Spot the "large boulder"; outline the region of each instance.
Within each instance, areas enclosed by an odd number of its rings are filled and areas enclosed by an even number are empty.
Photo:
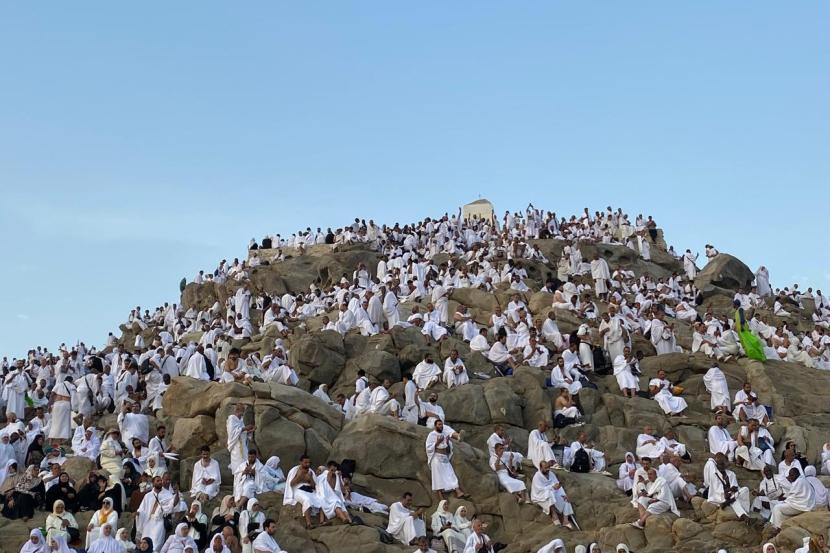
[[[226,383],[209,382],[183,376],[172,379],[170,387],[165,393],[162,401],[163,409],[168,416],[190,418],[200,415],[213,416],[219,406],[225,398],[230,397],[243,398],[252,396],[252,392],[250,387],[237,383]]]
[[[754,274],[744,263],[734,256],[727,254],[719,254],[707,263],[703,270],[698,273],[695,279],[695,285],[702,290],[706,288],[713,287],[730,290],[748,289],[754,279]]]
[[[192,456],[197,454],[201,446],[214,443],[217,437],[213,418],[205,415],[200,415],[193,418],[180,418],[176,420],[171,441],[171,446],[182,456]]]
[[[78,456],[68,457],[62,466],[62,470],[68,473],[69,477],[76,482],[78,486],[83,485],[80,483],[86,483],[88,474],[97,469],[95,462],[86,457]]]
[[[332,331],[324,331],[303,336],[293,343],[290,350],[289,359],[290,364],[299,375],[308,379],[313,383],[317,384],[324,383],[330,386],[335,382],[345,365],[345,353],[343,339],[339,333]]]

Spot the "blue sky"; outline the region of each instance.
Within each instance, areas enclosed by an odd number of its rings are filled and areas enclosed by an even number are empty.
[[[363,2],[278,2],[6,3],[0,10],[0,328],[0,355],[18,356],[37,343],[54,349],[61,341],[100,344],[135,305],[150,307],[177,299],[179,280],[228,257],[241,256],[250,237],[312,226],[336,226],[358,215],[382,222],[409,221],[450,210],[481,195],[493,200],[498,210],[523,208],[529,201],[564,214],[611,205],[654,215],[676,248],[701,250],[707,241],[742,258],[754,269],[766,263],[774,285],[800,283],[830,289],[826,228],[830,166],[830,68],[830,4],[820,2],[782,3],[662,2],[529,3],[479,2]]]

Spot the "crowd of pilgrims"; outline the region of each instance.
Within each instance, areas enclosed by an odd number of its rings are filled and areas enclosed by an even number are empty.
[[[631,351],[635,334],[651,341],[658,354],[682,351],[675,337],[674,320],[694,325],[692,349],[713,358],[705,379],[715,420],[708,434],[709,456],[702,476],[684,472],[692,454],[670,431],[659,437],[647,426],[619,466],[617,486],[630,497],[640,529],[651,515],[673,512],[696,495],[741,517],[768,521],[776,530],[787,517],[828,506],[828,491],[815,476],[818,470],[789,443],[776,465],[770,415],[747,384],[732,397],[718,362],[743,356],[772,356],[823,369],[830,368],[830,302],[818,291],[801,293],[796,286],[772,291],[765,267],[758,270],[753,288],[736,293],[734,319],[698,311],[703,301],[694,283],[697,255],[668,252],[683,262],[684,272],[664,279],[609,266],[604,258],[582,259],[580,243],[623,244],[649,261],[658,236],[655,220],[639,216],[632,222],[620,209],[563,218],[528,205],[526,212],[506,213],[501,222],[446,216],[404,226],[382,227],[359,220],[336,231],[300,232],[285,240],[278,235],[251,243],[249,261],[221,262],[215,272],[197,274],[196,283],[235,281],[236,294],[201,311],[166,303],[151,312],[136,306],[126,322],[136,330],[154,329],[150,345],[138,331],[132,344],[120,343],[111,332],[104,349],[61,345],[55,354],[39,346],[20,359],[3,358],[2,406],[8,420],[0,432],[0,499],[3,517],[27,520],[47,512],[44,530],[33,530],[21,553],[83,549],[97,553],[153,552],[278,553],[274,524],[259,507],[257,494],[283,491],[285,505],[297,505],[308,528],[335,519],[355,525],[364,511],[389,516],[380,537],[430,551],[435,539],[450,553],[492,553],[504,547],[488,538],[485,523],[461,505],[450,511],[450,499],[466,497],[452,465],[453,444],[464,437],[445,423],[438,391],[489,376],[469,372],[457,350],[439,364],[430,353],[403,380],[403,395],[390,395],[391,381],[376,382],[359,371],[353,394],[330,397],[323,383],[312,394],[342,411],[347,420],[372,412],[430,428],[425,447],[438,508],[428,516],[407,491],[390,506],[350,488],[353,466],[332,462],[315,468],[306,455],[285,475],[276,456],[263,461],[249,445],[256,428],[244,423],[245,405],[238,405],[226,421],[233,482],[223,482],[218,463],[204,446],[187,491],[170,482],[178,457],[162,425],[150,436],[150,421],[173,377],[245,383],[260,381],[296,386],[300,380],[289,362],[288,339],[295,327],[319,316],[323,331],[372,335],[400,327],[417,327],[428,344],[454,336],[490,361],[492,377],[509,377],[518,366],[536,367],[550,375],[546,383],[557,390],[553,408],[553,429],[541,420],[522,454],[500,425],[487,441],[491,467],[503,489],[539,507],[557,527],[578,528],[572,504],[554,471],[610,473],[603,449],[581,431],[573,443],[562,443],[557,429],[582,423],[581,388],[594,387],[593,374],[613,371],[623,396],[653,398],[668,416],[682,417],[687,405],[662,370],[640,390],[639,351]],[[374,274],[362,263],[334,284],[277,296],[252,293],[249,271],[263,262],[257,250],[277,250],[276,261],[317,244],[363,244],[381,254]],[[513,293],[506,308],[495,307],[487,325],[478,324],[463,304],[449,314],[449,295],[466,286],[489,292],[508,289]],[[778,318],[807,298],[815,302],[814,332],[797,334],[785,323],[775,327],[758,314],[746,321],[745,310],[770,304]],[[527,262],[551,265],[542,288],[553,298],[547,312],[532,314],[528,306]],[[86,456],[102,470],[90,472],[87,481],[74,482],[61,466],[72,456]],[[274,326],[273,350],[264,356],[234,348]],[[757,492],[740,486],[729,463],[764,473]],[[532,241],[543,237],[563,241],[562,258],[549,260]],[[560,333],[556,313],[564,309],[583,321],[576,332]],[[92,421],[105,413],[117,413],[118,428],[98,429]],[[824,446],[818,469],[830,475],[830,442]],[[128,510],[137,514],[132,528],[118,527],[119,515]],[[72,513],[93,511],[89,526],[80,529]],[[209,516],[201,507],[232,485]],[[557,538],[538,553],[565,552],[565,544]],[[182,336],[201,330],[199,341],[182,343]],[[735,420],[741,424],[734,436],[725,428]],[[716,258],[718,250],[706,244],[706,258]],[[433,263],[437,254],[448,254],[449,262]],[[575,551],[600,552],[597,543]],[[629,552],[624,543],[615,552]]]

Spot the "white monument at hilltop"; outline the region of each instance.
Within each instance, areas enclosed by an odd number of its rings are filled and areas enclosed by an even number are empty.
[[[494,208],[492,203],[486,199],[479,199],[463,206],[462,211],[462,218],[465,220],[472,220],[474,219],[490,221],[494,219]]]

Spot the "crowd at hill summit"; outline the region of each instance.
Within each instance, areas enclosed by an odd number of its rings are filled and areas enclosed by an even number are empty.
[[[6,423],[0,430],[0,501],[2,517],[36,524],[20,553],[88,551],[92,553],[279,553],[280,524],[259,506],[261,495],[277,492],[308,529],[335,524],[361,525],[368,512],[387,521],[377,539],[423,553],[493,553],[510,546],[489,537],[487,521],[467,511],[468,494],[453,455],[466,432],[450,427],[441,401],[447,390],[493,379],[509,379],[523,366],[543,374],[544,387],[553,391],[550,421],[541,420],[524,443],[514,443],[504,425],[496,425],[486,443],[489,466],[502,489],[518,503],[535,505],[562,532],[577,532],[576,497],[568,494],[557,473],[605,475],[630,499],[634,528],[643,531],[652,516],[686,517],[695,496],[747,524],[756,524],[771,538],[758,551],[777,552],[773,539],[790,517],[830,507],[830,492],[819,476],[830,475],[830,435],[819,458],[807,458],[794,443],[775,443],[775,411],[762,403],[749,381],[732,390],[723,366],[740,360],[793,362],[816,371],[830,370],[830,300],[818,290],[773,286],[763,265],[735,292],[725,310],[709,307],[698,277],[725,255],[707,243],[703,255],[667,248],[652,216],[631,218],[620,209],[562,217],[530,205],[523,211],[485,219],[448,215],[391,227],[360,219],[335,230],[307,229],[285,238],[274,234],[248,244],[248,257],[197,274],[189,286],[230,286],[234,293],[205,306],[166,303],[154,309],[134,308],[125,322],[130,341],[110,333],[103,347],[61,344],[54,352],[40,345],[21,357],[3,356],[0,400]],[[303,388],[351,422],[371,414],[426,427],[426,464],[436,508],[430,512],[415,505],[411,491],[401,488],[397,502],[383,501],[375,490],[355,487],[353,461],[263,456],[254,447],[257,428],[240,402],[226,418],[228,466],[222,466],[206,442],[187,482],[180,480],[180,453],[170,444],[171,429],[155,420],[174,378],[251,386],[261,383]],[[622,400],[648,399],[673,421],[690,415],[685,391],[663,371],[644,379],[641,364],[646,356],[681,353],[706,356],[709,368],[702,379],[711,399],[706,451],[693,451],[671,431],[661,433],[646,423],[624,458],[611,459],[602,444],[578,429],[568,442],[560,434],[585,425],[584,390],[597,388],[598,378],[613,375]],[[306,379],[292,361],[291,348],[297,333],[333,333],[371,337],[416,328],[429,351],[397,381],[357,372],[352,390],[331,392],[328,384]],[[362,248],[375,253],[377,263],[361,263],[306,288],[273,293],[253,284],[254,272],[296,257],[316,255],[327,249]],[[563,533],[536,553],[602,553],[599,543],[570,544]],[[454,300],[464,288],[501,298],[486,312]],[[642,265],[615,264],[600,254],[602,245],[625,247]],[[825,534],[808,536],[799,552],[828,552]],[[74,480],[66,469],[82,457],[91,465],[86,478]],[[735,468],[759,473],[760,485],[751,489],[737,478]],[[438,358],[434,352],[450,340],[465,344]],[[657,257],[675,271],[649,272]],[[269,336],[266,351],[244,347]],[[481,354],[487,365],[468,366],[472,354]],[[572,332],[559,329],[564,319],[577,322]],[[612,553],[630,553],[630,545],[621,542]],[[702,472],[689,473],[692,461],[703,463]],[[809,311],[809,328],[796,322]]]

